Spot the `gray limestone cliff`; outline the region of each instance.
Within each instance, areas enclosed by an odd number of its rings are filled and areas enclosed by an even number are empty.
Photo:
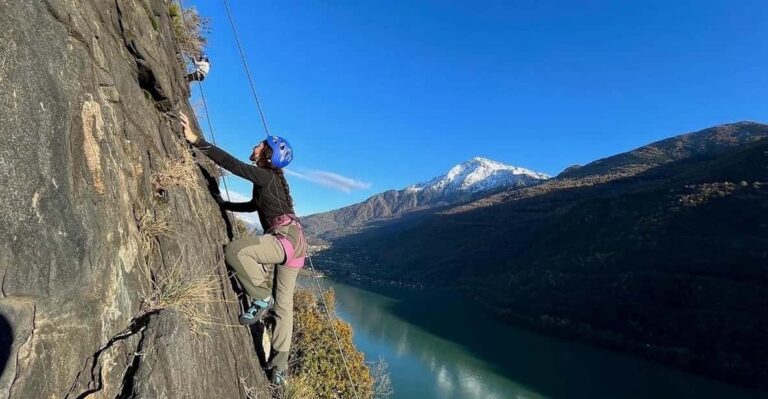
[[[179,110],[191,115],[181,64],[165,0],[0,0],[0,371],[0,397],[21,398],[143,397],[148,398],[247,398],[266,387],[250,331],[237,326],[238,299],[223,262],[222,250],[228,241],[227,221],[210,195],[208,185],[215,181],[213,168],[201,161],[184,184],[158,180],[161,172],[189,154],[172,113]],[[213,317],[194,334],[189,315],[158,294],[173,276],[182,279],[202,269],[215,276],[212,300],[194,304],[195,310]],[[148,214],[165,224],[153,234],[142,222]]]

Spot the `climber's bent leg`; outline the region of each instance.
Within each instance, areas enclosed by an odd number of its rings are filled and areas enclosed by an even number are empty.
[[[268,277],[270,265],[283,262],[285,256],[283,248],[275,237],[271,235],[263,235],[255,237],[244,237],[236,240],[226,247],[225,254],[226,261],[234,270],[239,281],[250,298],[254,300],[261,300],[269,298],[272,292],[271,281]]]

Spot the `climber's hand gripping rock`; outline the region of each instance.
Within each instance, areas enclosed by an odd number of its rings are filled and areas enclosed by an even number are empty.
[[[200,138],[199,135],[194,132],[191,127],[187,116],[182,112],[179,113],[179,118],[181,122],[183,129],[184,136],[187,141],[193,144],[197,143]]]

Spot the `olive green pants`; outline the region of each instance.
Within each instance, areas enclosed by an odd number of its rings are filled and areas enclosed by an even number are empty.
[[[226,247],[225,256],[227,263],[234,269],[237,278],[250,298],[258,300],[265,299],[274,292],[275,303],[273,309],[276,322],[272,338],[272,352],[284,352],[273,357],[279,364],[271,365],[281,370],[287,370],[287,354],[290,348],[293,330],[293,296],[299,269],[286,267],[280,264],[285,260],[285,252],[278,240],[272,235],[243,237],[234,241]],[[273,272],[275,277],[270,277]]]

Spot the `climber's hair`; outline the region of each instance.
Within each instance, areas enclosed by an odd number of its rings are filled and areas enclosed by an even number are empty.
[[[273,154],[272,148],[265,141],[260,142],[264,145],[256,164],[260,167],[272,171],[276,177],[280,179],[284,189],[284,194],[281,200],[286,200],[289,207],[293,207],[293,200],[291,196],[288,184],[285,178],[283,170],[274,166],[271,162],[271,158]]]

